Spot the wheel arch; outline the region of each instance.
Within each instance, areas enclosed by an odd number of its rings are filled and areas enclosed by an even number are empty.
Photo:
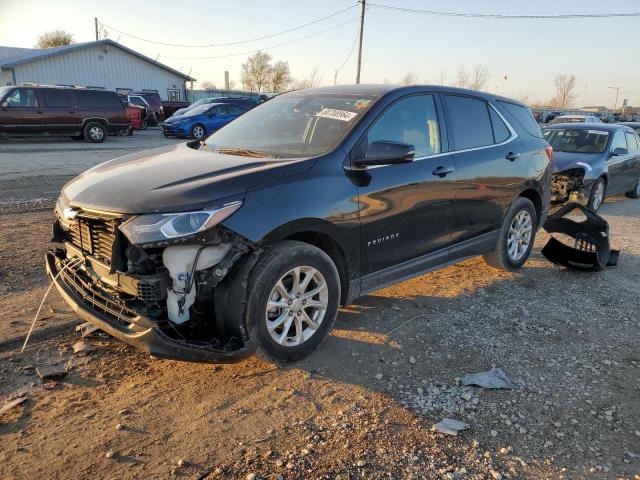
[[[284,240],[294,240],[310,244],[318,248],[327,254],[335,264],[339,274],[341,287],[341,304],[344,305],[349,295],[349,288],[350,278],[355,269],[352,255],[349,251],[347,240],[344,234],[338,227],[327,221],[318,219],[302,219],[280,226],[269,233],[258,243],[262,246],[268,246]]]
[[[102,124],[106,127],[108,127],[109,123],[107,119],[99,117],[89,117],[84,119],[83,118],[82,126],[83,130],[88,123],[93,122],[97,122]]]
[[[527,198],[532,202],[536,211],[537,223],[539,227],[542,219],[543,209],[542,198],[539,192],[535,189],[529,188],[520,193],[519,197]]]

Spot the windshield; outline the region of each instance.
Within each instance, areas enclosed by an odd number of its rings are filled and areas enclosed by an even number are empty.
[[[205,99],[201,99],[193,103],[188,107],[186,108],[190,110],[199,106],[209,103],[212,100],[208,98],[203,98]]]
[[[211,105],[207,104],[203,105],[201,105],[194,108],[190,108],[188,111],[184,112],[184,115],[188,116],[192,116],[202,114],[206,112],[210,107],[211,109]]]
[[[4,87],[0,87],[0,99],[2,99],[9,91],[12,87],[6,86],[2,86]]]
[[[605,150],[609,136],[609,132],[601,130],[581,129],[550,129],[542,131],[545,139],[553,148],[557,152],[582,153],[601,153]]]
[[[229,150],[250,150],[254,156],[257,152],[261,152],[266,156],[285,158],[305,157],[322,155],[333,150],[371,106],[378,97],[369,95],[320,94],[302,91],[280,95],[249,111],[211,135],[207,140],[210,149]]]

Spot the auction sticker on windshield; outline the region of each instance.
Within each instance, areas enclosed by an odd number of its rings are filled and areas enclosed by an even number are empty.
[[[317,117],[327,118],[337,120],[348,122],[350,121],[358,115],[357,113],[344,110],[325,108],[316,114]]]

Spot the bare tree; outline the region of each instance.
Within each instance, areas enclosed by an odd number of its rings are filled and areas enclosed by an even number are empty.
[[[302,89],[311,88],[319,86],[322,82],[322,77],[319,73],[319,66],[314,66],[303,79],[299,79],[294,82],[294,89]]]
[[[270,83],[272,92],[280,92],[285,90],[291,82],[292,80],[289,67],[288,62],[284,61],[277,61],[273,66],[272,70],[271,79]]]
[[[204,81],[199,84],[199,86],[200,88],[206,90],[211,90],[216,89],[216,87],[214,83],[210,81]]]
[[[555,103],[557,107],[563,109],[569,107],[577,95],[572,93],[576,85],[576,79],[574,75],[567,76],[569,75],[562,74],[555,77],[554,83],[556,90],[556,94]]]
[[[459,66],[457,72],[457,76],[454,85],[458,87],[465,88],[469,85],[469,76],[465,66]]]
[[[249,57],[246,62],[241,65],[241,80],[246,89],[248,89],[252,92],[254,91],[261,92],[263,88],[269,85],[272,73],[271,56],[267,53],[259,51]]]
[[[482,64],[478,64],[474,66],[472,74],[471,79],[468,85],[470,89],[477,90],[481,90],[486,84],[489,78],[490,74],[489,70],[487,66]]]
[[[73,43],[73,36],[71,33],[64,31],[60,29],[56,29],[58,30],[49,31],[39,36],[35,48],[43,49],[48,48],[63,46]]]
[[[406,85],[415,85],[419,83],[418,75],[413,72],[408,72],[402,79],[399,83]]]

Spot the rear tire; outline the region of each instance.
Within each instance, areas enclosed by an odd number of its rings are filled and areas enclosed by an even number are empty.
[[[335,323],[340,299],[340,279],[335,265],[329,256],[317,247],[299,241],[284,241],[277,244],[264,254],[252,270],[249,280],[249,293],[245,316],[245,322],[249,331],[249,336],[257,342],[257,353],[264,358],[279,361],[292,361],[301,359],[317,348],[328,335]]]
[[[537,212],[532,202],[527,198],[519,197],[510,207],[503,221],[494,249],[483,256],[486,263],[492,267],[508,271],[514,271],[518,269],[527,261],[533,246],[537,229]]]
[[[597,212],[604,202],[606,195],[606,184],[604,179],[600,176],[593,184],[589,195],[589,199],[587,207],[594,212]]]
[[[102,123],[98,122],[89,122],[84,126],[83,133],[84,137],[88,142],[93,143],[101,143],[105,141],[107,135],[107,131],[105,127]]]
[[[635,199],[640,198],[640,178],[638,178],[638,179],[633,190],[630,191],[625,193],[626,196],[630,198],[634,198]]]

